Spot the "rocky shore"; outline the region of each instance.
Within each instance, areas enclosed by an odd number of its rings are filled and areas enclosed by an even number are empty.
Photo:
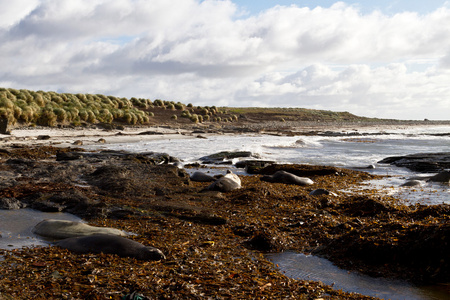
[[[321,283],[289,279],[280,273],[265,257],[264,253],[290,250],[327,257],[338,266],[376,276],[399,278],[422,284],[449,283],[450,223],[450,205],[404,206],[392,197],[380,195],[371,189],[348,195],[340,190],[376,177],[362,171],[319,166],[263,164],[253,170],[251,175],[239,176],[242,188],[224,192],[205,189],[212,183],[193,181],[185,170],[176,166],[177,159],[167,154],[149,152],[136,154],[110,151],[92,152],[73,146],[73,138],[67,138],[65,142],[52,146],[50,142],[34,145],[21,144],[16,140],[8,143],[0,150],[0,205],[4,209],[31,208],[44,211],[62,211],[78,215],[91,225],[110,227],[133,233],[128,239],[162,250],[166,258],[158,261],[142,261],[110,254],[78,254],[56,246],[1,250],[0,299],[119,299],[135,291],[151,299],[282,299],[373,299],[366,296],[341,292]],[[313,185],[300,185],[260,180],[281,170],[313,180]],[[209,132],[205,130],[191,134],[195,137]],[[329,193],[311,193],[321,188]],[[93,136],[91,142],[99,143],[99,137]]]

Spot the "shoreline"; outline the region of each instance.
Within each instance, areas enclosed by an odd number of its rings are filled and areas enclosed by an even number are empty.
[[[108,295],[119,300],[119,295],[134,288],[151,297],[187,298],[213,296],[227,297],[241,295],[255,298],[291,296],[319,298],[326,295],[333,299],[375,299],[367,296],[345,293],[316,282],[299,281],[287,278],[279,272],[274,273],[274,266],[264,258],[264,253],[292,250],[304,253],[314,253],[329,258],[341,267],[363,270],[367,274],[426,282],[446,277],[448,248],[436,249],[450,230],[448,225],[449,205],[404,207],[391,197],[374,195],[372,191],[358,191],[357,195],[349,196],[339,192],[341,188],[356,185],[365,180],[376,177],[363,172],[323,166],[278,166],[284,170],[308,174],[315,182],[314,187],[287,186],[280,183],[268,183],[260,180],[261,174],[241,176],[243,188],[232,192],[201,192],[210,184],[190,181],[183,172],[168,164],[157,165],[139,155],[121,158],[105,155],[89,157],[76,157],[78,149],[72,149],[74,141],[84,136],[94,144],[98,138],[124,139],[125,135],[117,135],[117,131],[88,130],[80,136],[78,130],[57,132],[34,129],[32,136],[26,131],[11,133],[23,139],[23,144],[11,141],[12,148],[3,153],[1,159],[2,171],[14,173],[10,185],[0,190],[1,196],[26,201],[31,207],[38,204],[65,210],[73,209],[64,202],[51,203],[47,199],[77,200],[72,195],[90,202],[88,211],[81,209],[77,213],[92,225],[113,227],[136,233],[135,240],[162,249],[167,257],[166,261],[141,263],[129,258],[120,258],[110,255],[78,255],[56,247],[50,247],[3,251],[6,260],[0,262],[6,273],[0,279],[0,294],[19,296],[21,286],[29,286],[28,298],[39,296],[39,286],[52,286],[54,290],[46,292],[46,297],[59,297],[68,292],[75,298],[85,298],[89,295]],[[163,134],[148,134],[143,137],[152,139],[194,138],[198,135],[228,133],[208,132],[201,127],[183,130],[163,127],[125,129],[130,138],[142,138],[140,132],[161,130]],[[337,194],[317,197],[308,195],[312,189],[318,187],[327,189]],[[75,160],[55,161],[55,154],[62,151]],[[101,167],[111,171],[106,177],[93,176]],[[38,135],[49,135],[51,139],[37,140]],[[37,280],[28,276],[31,272],[40,276]],[[95,280],[86,280],[86,274],[95,276]],[[122,272],[131,268],[134,270],[132,275]],[[10,283],[10,276],[14,276],[16,285]],[[426,258],[421,251],[431,251]],[[414,266],[408,266],[408,260],[413,260]],[[59,276],[53,277],[55,270],[59,272]],[[424,265],[432,270],[425,272]]]
[[[261,134],[294,135],[314,134],[319,132],[332,131],[340,132],[376,130],[381,131],[414,128],[445,127],[450,126],[450,121],[403,121],[405,122],[357,123],[326,123],[322,124],[315,122],[271,122],[263,124],[254,124],[218,126],[201,124],[176,126],[172,125],[150,126],[130,126],[119,128],[105,129],[97,126],[87,127],[68,127],[64,128],[46,127],[18,127],[11,130],[10,134],[0,134],[0,141],[3,145],[18,144],[50,144],[56,146],[71,146],[77,141],[86,142],[91,145],[101,143],[100,139],[107,139],[106,143],[113,143],[136,142],[144,140],[153,140],[187,138],[194,138],[203,136],[250,133]]]

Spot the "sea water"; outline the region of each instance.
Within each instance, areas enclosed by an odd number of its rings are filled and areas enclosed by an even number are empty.
[[[400,129],[385,129],[347,130],[335,136],[331,135],[327,136],[315,135],[280,136],[265,134],[214,135],[203,138],[184,139],[144,140],[134,143],[119,143],[89,146],[84,148],[124,150],[135,152],[151,151],[156,152],[163,152],[180,159],[185,163],[192,163],[198,161],[201,157],[223,151],[250,151],[260,159],[271,160],[281,163],[324,165],[348,168],[363,168],[372,164],[375,168],[364,170],[374,174],[391,176],[382,180],[367,182],[364,188],[378,188],[380,192],[398,197],[411,204],[417,203],[430,204],[450,203],[450,185],[424,182],[420,188],[400,187],[410,177],[425,175],[413,172],[407,169],[378,163],[383,158],[417,153],[450,152],[450,126],[438,127],[412,127]]]

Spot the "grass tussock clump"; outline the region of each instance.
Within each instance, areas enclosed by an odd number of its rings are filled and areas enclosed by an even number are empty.
[[[19,123],[30,126],[37,125],[45,126],[68,125],[80,125],[84,123],[89,123],[93,124],[118,122],[135,125],[148,123],[151,115],[146,110],[153,107],[153,103],[150,99],[134,98],[128,99],[102,95],[61,93],[51,92],[20,90],[8,88],[0,88],[0,117],[7,120],[9,124],[14,125]]]
[[[8,125],[35,126],[84,125],[102,123],[107,124],[128,125],[194,124],[211,122],[233,125],[271,123],[284,123],[283,127],[288,126],[288,122],[367,122],[376,122],[381,120],[361,117],[356,116],[348,112],[338,112],[297,108],[233,108],[210,106],[195,106],[191,103],[185,104],[179,102],[157,99],[153,100],[133,97],[129,99],[121,97],[107,96],[100,94],[85,94],[79,93],[75,94],[24,90],[25,89],[0,88],[0,120]]]

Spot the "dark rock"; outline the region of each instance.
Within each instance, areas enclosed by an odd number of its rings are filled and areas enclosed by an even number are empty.
[[[237,168],[245,168],[247,173],[252,174],[258,174],[261,170],[262,169],[273,164],[275,164],[275,161],[261,160],[244,160],[236,163],[235,166]]]
[[[251,238],[244,242],[244,246],[252,250],[256,250],[266,252],[276,251],[280,251],[281,247],[281,245],[277,242],[275,238],[271,236],[268,232],[264,231],[256,231]]]
[[[9,128],[9,122],[7,118],[5,117],[0,117],[0,134],[10,134]]]
[[[450,180],[450,171],[443,171],[429,178],[429,181],[435,182],[448,183]]]
[[[202,157],[199,159],[202,163],[207,164],[217,164],[225,162],[223,161],[231,160],[235,158],[244,158],[253,157],[258,158],[258,155],[251,153],[253,152],[245,151],[224,151],[210,155]]]
[[[300,177],[308,177],[319,176],[336,175],[342,171],[337,168],[329,166],[315,166],[307,165],[285,164],[272,164],[260,170],[258,174],[266,175],[270,175],[275,173],[280,170],[288,172]]]
[[[310,192],[309,195],[315,196],[324,195],[330,195],[330,191],[329,191],[325,189],[319,188],[320,189],[316,189]]]
[[[14,198],[0,198],[0,209],[10,210],[14,210],[19,209],[26,207],[26,204],[25,204],[18,200]]]
[[[421,153],[402,156],[387,157],[377,163],[389,164],[394,165],[400,167],[404,167],[416,172],[429,173],[433,173],[442,171],[446,169],[450,169],[450,152],[443,152],[439,153]]]
[[[48,140],[52,138],[48,135],[39,135],[38,137],[37,135],[37,140]]]
[[[144,131],[146,132],[141,132],[137,135],[163,135],[165,134],[161,132],[151,131]]]
[[[58,152],[56,155],[56,160],[59,161],[66,161],[77,160],[83,157],[83,154],[78,152]]]

